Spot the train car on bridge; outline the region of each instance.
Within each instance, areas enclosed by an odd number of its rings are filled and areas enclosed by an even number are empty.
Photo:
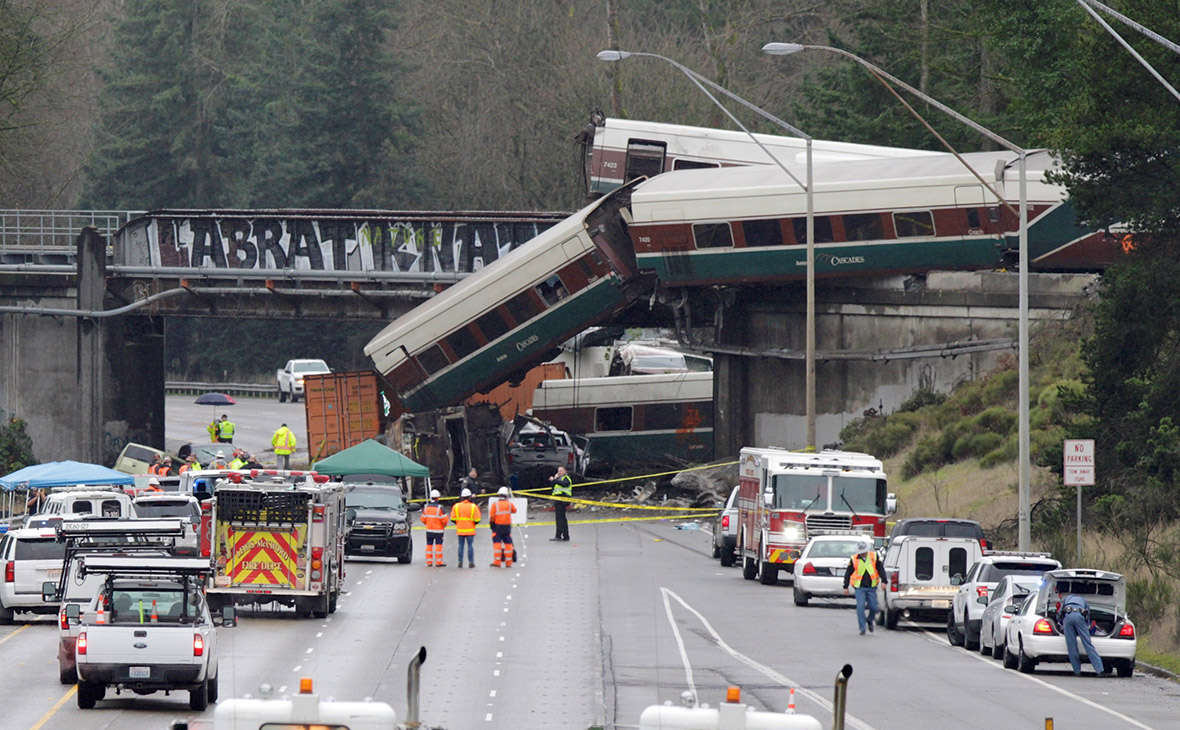
[[[830,161],[812,166],[816,275],[821,277],[1000,268],[1014,264],[1018,249],[1019,219],[952,155],[942,154],[890,159]],[[662,284],[685,285],[741,284],[805,278],[807,192],[775,165],[675,172],[655,177],[637,188],[632,198],[632,237],[639,266],[655,273]],[[1112,262],[1120,251],[1112,238],[1079,226],[1062,188],[1045,180],[1056,161],[1046,152],[1036,152],[1028,157],[1028,183],[1030,260],[1041,270],[1096,270]],[[982,152],[961,156],[1015,208],[1018,195],[1015,155],[1005,152]],[[801,180],[805,179],[805,166],[793,161],[787,166]]]
[[[639,275],[627,229],[629,200],[637,182],[612,192],[393,322],[367,344],[365,350],[411,412],[450,406],[477,392],[486,391],[552,357],[560,343],[625,307],[638,292],[647,290],[650,280]]]
[[[804,165],[806,141],[797,137],[756,134],[757,144],[744,132],[635,120],[606,118],[593,120],[580,136],[585,152],[588,192],[592,197],[604,194],[637,178],[677,170],[775,164],[768,151],[781,161]],[[921,156],[940,156],[946,153],[922,150],[820,140],[812,140],[812,163]]]

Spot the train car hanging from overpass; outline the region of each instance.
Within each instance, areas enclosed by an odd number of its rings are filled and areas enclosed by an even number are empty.
[[[804,165],[806,141],[797,137],[756,134],[757,144],[744,132],[635,120],[596,117],[579,136],[584,148],[588,193],[594,198],[638,178],[678,170],[776,164],[766,151],[783,161]],[[913,149],[820,140],[813,140],[812,155],[815,165],[827,162],[938,155],[943,153]]]
[[[1014,264],[1018,249],[1019,219],[952,155],[940,154],[902,158],[829,162],[812,166],[816,275],[822,277],[1000,268]],[[805,278],[807,193],[776,166],[750,166],[721,169],[682,171],[659,175],[638,187],[633,195],[631,232],[640,268],[653,271],[663,285],[705,285],[751,283]],[[1096,270],[1114,261],[1120,250],[1112,237],[1079,227],[1062,188],[1045,180],[1055,161],[1046,151],[1028,156],[1029,245],[1034,267],[1043,270]],[[1012,153],[983,152],[961,156],[1015,208],[1018,195],[1017,163]],[[787,165],[799,180],[805,180],[805,165],[794,162]]]
[[[634,184],[616,190],[540,234],[536,238],[422,304],[388,326],[366,345],[365,351],[412,412],[454,405],[474,393],[488,390],[550,358],[559,344],[626,306],[636,294],[647,289],[650,281],[639,275],[627,229],[627,211]]]

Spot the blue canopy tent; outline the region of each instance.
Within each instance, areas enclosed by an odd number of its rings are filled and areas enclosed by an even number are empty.
[[[18,490],[33,490],[82,484],[89,485],[130,485],[135,482],[131,476],[100,465],[73,461],[62,461],[29,466],[11,473],[0,478],[0,489],[7,493],[7,515],[13,515],[13,493]]]

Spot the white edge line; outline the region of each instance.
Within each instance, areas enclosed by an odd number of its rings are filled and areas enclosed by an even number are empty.
[[[698,695],[694,680],[692,668],[680,633],[674,619],[668,599],[670,594],[683,604],[679,597],[667,589],[662,587],[661,590],[667,617],[674,634],[680,653],[683,664],[685,668],[686,680],[689,690],[692,694],[694,705],[698,704]]]

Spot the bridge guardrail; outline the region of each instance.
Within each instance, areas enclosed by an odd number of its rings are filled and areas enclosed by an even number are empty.
[[[181,395],[198,395],[210,392],[218,392],[233,396],[256,396],[269,397],[277,395],[277,384],[218,383],[198,382],[166,381],[165,390],[166,394]]]

